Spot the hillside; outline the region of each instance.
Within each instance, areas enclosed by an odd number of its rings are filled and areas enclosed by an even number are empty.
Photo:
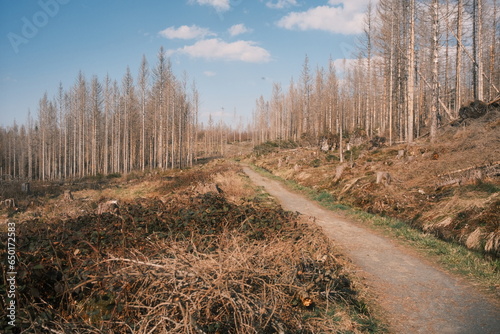
[[[388,146],[376,140],[368,141],[361,131],[345,139],[344,146],[351,149],[344,152],[344,163],[340,162],[338,150],[323,151],[320,146],[299,148],[293,143],[265,143],[256,148],[248,161],[267,170],[280,177],[314,189],[332,200],[370,212],[398,218],[426,232],[434,234],[444,239],[458,242],[494,257],[500,257],[500,114],[498,107],[492,109],[485,115],[476,119],[468,118],[457,124],[448,124],[440,128],[435,143],[430,143],[428,137],[421,137],[411,145],[403,144]]]

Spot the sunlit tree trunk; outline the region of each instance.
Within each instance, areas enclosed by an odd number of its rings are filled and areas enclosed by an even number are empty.
[[[432,41],[431,45],[432,59],[432,97],[430,119],[430,138],[431,142],[434,142],[436,138],[437,128],[437,119],[439,104],[439,87],[438,68],[439,34],[439,0],[433,0],[431,5],[432,27]]]

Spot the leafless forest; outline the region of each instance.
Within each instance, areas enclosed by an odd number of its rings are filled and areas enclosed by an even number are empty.
[[[366,13],[364,35],[360,38],[355,55],[356,59],[347,61],[340,65],[330,60],[327,68],[319,67],[313,69],[306,55],[300,77],[290,82],[288,88],[283,88],[278,82],[274,85],[271,99],[267,101],[262,97],[257,100],[255,116],[255,139],[259,142],[278,139],[295,140],[306,137],[316,140],[323,137],[343,135],[360,129],[370,138],[377,136],[386,138],[388,143],[401,142],[411,143],[415,138],[430,132],[431,139],[435,138],[437,127],[458,118],[461,105],[472,100],[491,101],[499,96],[500,79],[499,54],[500,40],[499,1],[463,0],[450,1],[428,0],[424,1],[412,0],[407,1],[381,0],[377,6],[369,6]]]
[[[438,126],[459,118],[459,107],[470,100],[493,101],[500,95],[500,25],[498,0],[412,0],[406,1],[380,0],[377,6],[368,6],[365,18],[365,30],[351,58],[341,63],[330,60],[327,67],[312,67],[306,55],[300,77],[292,80],[287,89],[275,82],[270,100],[257,98],[252,127],[244,133],[258,143],[270,140],[293,140],[308,139],[315,141],[327,138],[342,151],[342,136],[360,130],[369,138],[385,138],[387,143],[411,142],[417,137],[428,134],[434,140]],[[198,122],[199,96],[195,83],[188,82],[187,75],[180,79],[174,76],[171,64],[162,47],[151,66],[144,56],[138,73],[134,74],[128,68],[122,79],[88,77],[79,72],[73,86],[66,88],[61,85],[55,97],[44,95],[40,100],[36,115],[29,116],[25,124],[0,128],[0,172],[16,178],[45,180],[114,173],[126,173],[133,170],[179,168],[190,166],[197,157],[224,153],[222,144],[228,140],[242,140],[240,125],[238,134],[227,125],[210,121],[203,129]]]

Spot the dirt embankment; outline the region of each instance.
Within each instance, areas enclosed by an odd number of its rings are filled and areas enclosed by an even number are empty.
[[[332,195],[337,201],[360,208],[369,212],[396,217],[408,222],[418,228],[446,239],[461,243],[472,249],[481,251],[496,257],[500,256],[500,110],[492,108],[489,112],[477,119],[468,119],[440,128],[437,140],[432,144],[427,137],[419,139],[413,145],[402,144],[389,147],[365,140],[348,146],[350,149],[344,152],[344,162],[340,162],[338,150],[321,151],[320,146],[312,148],[275,149],[260,155],[255,153],[249,161],[281,177]]]

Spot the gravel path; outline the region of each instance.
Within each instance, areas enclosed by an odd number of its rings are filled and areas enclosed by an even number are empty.
[[[268,193],[277,199],[286,210],[296,211],[316,218],[316,223],[323,228],[325,233],[334,241],[361,271],[360,275],[366,277],[366,283],[375,295],[380,306],[394,333],[482,333],[500,333],[500,303],[486,297],[469,284],[440,270],[389,239],[376,234],[328,211],[302,196],[288,190],[278,182],[262,176],[245,166],[244,171],[256,185],[263,186]]]

